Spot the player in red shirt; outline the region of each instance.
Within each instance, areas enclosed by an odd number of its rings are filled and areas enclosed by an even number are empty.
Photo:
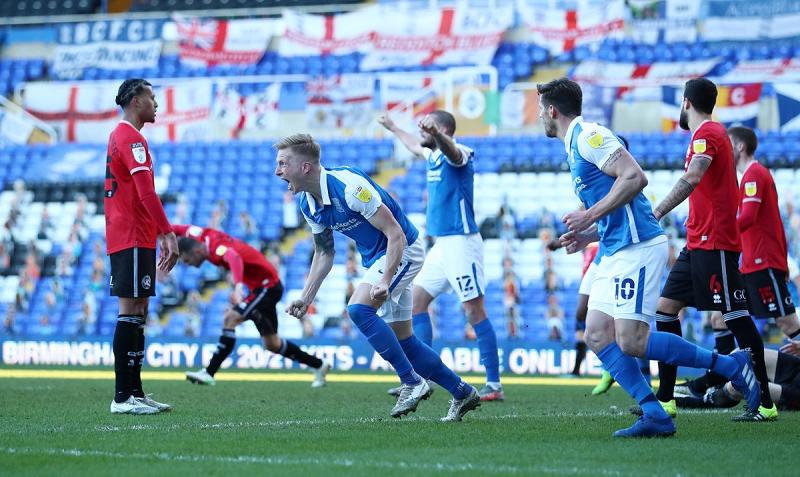
[[[738,190],[731,142],[724,127],[710,119],[717,99],[717,89],[714,83],[705,78],[695,78],[686,83],[680,119],[681,128],[692,131],[692,140],[687,152],[685,174],[653,212],[658,220],[689,198],[689,215],[687,223],[687,243],[672,268],[660,298],[656,317],[658,330],[681,335],[681,325],[677,315],[684,306],[691,306],[704,311],[719,311],[723,313],[724,321],[742,348],[749,348],[753,358],[753,369],[761,387],[761,406],[732,419],[736,421],[757,421],[777,418],[777,411],[769,393],[763,342],[749,314],[744,282],[738,267],[741,239],[736,219]],[[657,399],[674,413],[674,388],[677,371],[676,366],[659,363],[660,383]],[[717,348],[720,354],[732,351]]]
[[[179,241],[180,257],[184,264],[199,267],[206,261],[231,271],[235,285],[231,298],[232,307],[225,310],[222,333],[216,350],[208,366],[197,372],[186,372],[187,380],[198,384],[215,385],[214,375],[234,349],[236,340],[235,327],[247,320],[253,320],[262,337],[263,345],[270,351],[313,368],[316,375],[311,387],[321,387],[326,385],[326,376],[331,367],[327,361],[310,355],[299,348],[295,343],[281,338],[278,332],[276,305],[283,295],[283,288],[276,270],[259,251],[249,245],[218,230],[190,225],[175,225],[174,230],[181,237]],[[249,293],[245,296],[245,286]]]
[[[168,273],[178,261],[177,241],[155,190],[152,162],[147,143],[140,131],[144,124],[154,122],[157,105],[151,84],[142,79],[126,79],[119,88],[115,103],[123,108],[124,118],[110,135],[107,152],[104,200],[106,224],[107,251],[111,264],[110,294],[119,298],[119,315],[113,341],[115,359],[116,393],[110,407],[112,413],[151,414],[171,410],[171,406],[155,401],[143,393],[140,373],[144,358],[145,341],[144,332],[145,317],[148,313],[149,297],[155,295],[156,267]],[[156,263],[156,240],[160,243],[161,255]]]
[[[743,244],[741,271],[744,277],[751,314],[758,318],[773,318],[784,333],[791,339],[800,335],[800,327],[792,298],[787,285],[788,264],[787,259],[788,252],[785,232],[780,213],[776,185],[768,169],[754,160],[754,154],[757,147],[757,137],[752,129],[745,127],[733,127],[727,130],[733,146],[733,152],[737,170],[743,174],[740,186],[739,216],[738,222]]]

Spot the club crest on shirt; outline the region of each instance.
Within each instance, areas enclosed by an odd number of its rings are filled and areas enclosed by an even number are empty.
[[[589,144],[592,148],[597,148],[603,145],[603,136],[596,131],[594,131],[587,136],[586,139]]]
[[[693,140],[692,146],[693,152],[696,153],[703,153],[705,152],[707,148],[706,141],[705,139],[698,139],[694,141]]]
[[[147,161],[145,148],[143,143],[139,142],[131,144],[131,148],[133,156],[137,163],[143,164]]]
[[[216,249],[215,253],[219,256],[224,256],[227,251],[227,247],[223,245],[219,245]]]
[[[746,182],[745,185],[745,195],[748,197],[752,197],[756,195],[757,191],[757,183],[755,182]]]
[[[353,193],[356,198],[362,202],[367,203],[371,200],[372,196],[369,190],[359,185]]]
[[[142,280],[142,286],[145,290],[149,290],[151,286],[151,278],[149,275],[145,275]]]

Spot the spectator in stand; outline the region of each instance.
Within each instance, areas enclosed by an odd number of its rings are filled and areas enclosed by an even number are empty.
[[[24,267],[20,272],[17,290],[15,300],[16,308],[18,312],[27,313],[29,306],[29,298],[34,287],[27,275],[27,271]]]
[[[38,233],[37,234],[37,238],[41,240],[49,239],[50,233],[53,227],[52,221],[47,206],[45,206],[42,211],[41,221]]]
[[[545,272],[544,278],[545,284],[545,289],[548,294],[552,294],[560,290],[560,286],[559,279],[555,271],[551,269]]]
[[[553,341],[563,341],[564,332],[564,310],[560,305],[556,294],[550,294],[548,297],[548,305],[545,316],[550,340]]]
[[[299,214],[299,209],[292,195],[289,191],[286,191],[284,195],[283,204],[283,228],[289,230],[293,230],[299,227],[300,223]]]
[[[316,335],[314,327],[312,321],[307,317],[305,317],[301,320],[302,324],[303,334],[303,338],[314,338]]]
[[[9,269],[11,262],[11,258],[6,247],[5,243],[0,242],[0,275],[4,276],[9,273]]]
[[[42,314],[37,327],[34,330],[34,334],[45,336],[49,336],[55,334],[55,327],[51,324],[50,317],[46,314]]]
[[[508,337],[509,339],[513,339],[522,338],[521,328],[522,326],[522,322],[519,316],[517,307],[514,307],[506,310],[507,327]]]
[[[25,264],[25,268],[29,277],[33,282],[38,281],[41,275],[39,266],[36,259],[35,254],[29,253],[26,257]]]
[[[65,294],[63,281],[60,277],[56,276],[53,281],[50,290],[54,295],[58,303],[63,303],[65,298]]]
[[[182,194],[178,194],[177,206],[176,208],[175,215],[171,221],[171,223],[177,223],[181,224],[186,223],[190,223],[191,221],[192,210],[187,196],[181,193]]]
[[[146,322],[145,333],[147,337],[157,337],[163,335],[163,328],[160,322],[159,316],[154,312],[150,312],[147,316]]]
[[[503,301],[506,317],[513,315],[518,317],[517,308],[519,301],[519,282],[513,271],[505,272],[503,287],[504,291],[504,296]]]
[[[73,263],[82,253],[82,243],[77,231],[76,233],[73,226],[73,230],[70,234],[65,248],[70,250]]]
[[[261,250],[261,243],[259,230],[254,218],[246,211],[242,211],[239,216],[240,224],[243,231],[243,240],[254,248]]]
[[[8,305],[6,314],[4,322],[4,334],[11,336],[16,335],[16,327],[15,323],[16,313],[16,309],[14,305]]]
[[[56,260],[56,275],[63,279],[72,276],[74,272],[71,266],[68,258],[64,255],[60,255]]]

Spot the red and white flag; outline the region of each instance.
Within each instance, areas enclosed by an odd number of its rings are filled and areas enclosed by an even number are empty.
[[[622,63],[593,60],[585,60],[570,71],[569,77],[577,82],[581,82],[603,84],[611,86],[627,87],[658,86],[672,84],[681,84],[689,79],[707,75],[719,62],[718,58],[704,60],[681,62],[658,62],[647,65],[640,65],[632,63]]]
[[[795,58],[789,59],[779,59],[759,60],[741,61],[736,64],[734,68],[723,76],[722,79],[727,82],[768,82],[775,81],[779,82],[800,80],[800,59]]]
[[[352,128],[366,125],[370,122],[375,83],[374,77],[370,75],[354,74],[344,74],[328,77],[321,77],[307,82],[307,97],[306,112],[307,124],[312,127],[329,127]]]
[[[376,27],[380,25],[380,19],[376,7],[368,7],[349,13],[334,15],[320,15],[306,14],[287,9],[283,11],[283,19],[286,29],[279,45],[279,51],[282,56],[303,56],[333,54],[342,55],[370,49],[372,44],[372,36]]]
[[[206,20],[184,17],[174,13],[172,18],[176,26],[180,57],[182,61],[207,66],[218,64],[253,64],[258,62],[264,54],[273,35],[274,21],[265,19],[231,20]]]
[[[100,143],[105,142],[121,118],[121,109],[113,103],[113,98],[117,95],[118,83],[109,83],[72,84],[66,83],[32,82],[26,84],[23,105],[27,111],[56,130],[60,141],[67,142]]]
[[[546,47],[552,55],[557,55],[574,49],[576,46],[598,44],[606,38],[613,37],[619,38],[624,36],[624,26],[625,4],[624,0],[616,0],[610,3],[602,3],[585,8],[569,10],[559,9],[541,8],[523,1],[518,1],[517,8],[523,21],[532,35],[534,42]]]
[[[206,141],[211,139],[210,123],[212,99],[212,83],[208,81],[191,81],[173,85],[157,86],[155,91],[158,108],[155,123],[143,128],[142,133],[150,141],[157,142]]]
[[[214,101],[212,107],[212,116],[230,129],[230,138],[237,138],[242,131],[264,131],[277,129],[279,125],[278,103],[281,87],[280,83],[274,83],[269,85],[262,91],[248,95],[241,95],[235,85],[224,83],[216,83],[215,88]]]
[[[512,7],[501,7],[489,9],[477,9],[462,7],[447,7],[440,9],[433,9],[418,11],[411,11],[400,9],[382,11],[383,19],[380,29],[375,32],[371,49],[363,59],[360,66],[362,71],[376,70],[391,67],[404,67],[433,64],[442,65],[489,65],[504,34],[513,22],[514,12]]]

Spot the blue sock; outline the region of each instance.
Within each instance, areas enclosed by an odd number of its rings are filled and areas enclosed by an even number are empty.
[[[420,378],[410,363],[390,326],[379,317],[376,309],[366,305],[357,304],[348,306],[349,317],[364,335],[372,347],[388,362],[392,365],[403,383],[414,386],[420,382]]]
[[[414,334],[410,337],[399,342],[403,350],[415,369],[423,378],[432,380],[451,393],[457,399],[464,399],[472,388],[466,383],[443,363],[440,357],[435,351],[420,340]]]
[[[642,358],[637,358],[637,362],[642,373],[648,385],[651,385],[650,361]]]
[[[671,333],[661,332],[651,332],[647,347],[646,358],[659,361],[670,365],[690,367],[704,369],[710,369],[730,379],[737,371],[738,365],[735,359],[728,356],[720,355],[691,343],[681,337]]]
[[[488,318],[473,326],[476,335],[482,363],[486,370],[487,382],[492,383],[500,383],[499,366],[499,359],[496,335],[490,320]]]
[[[412,316],[413,330],[414,335],[416,335],[418,339],[428,346],[432,348],[433,333],[433,329],[429,313],[420,313]]]
[[[611,375],[623,389],[640,404],[644,413],[650,416],[657,421],[670,418],[656,398],[641,372],[634,358],[623,354],[616,342],[613,342],[596,354]]]

